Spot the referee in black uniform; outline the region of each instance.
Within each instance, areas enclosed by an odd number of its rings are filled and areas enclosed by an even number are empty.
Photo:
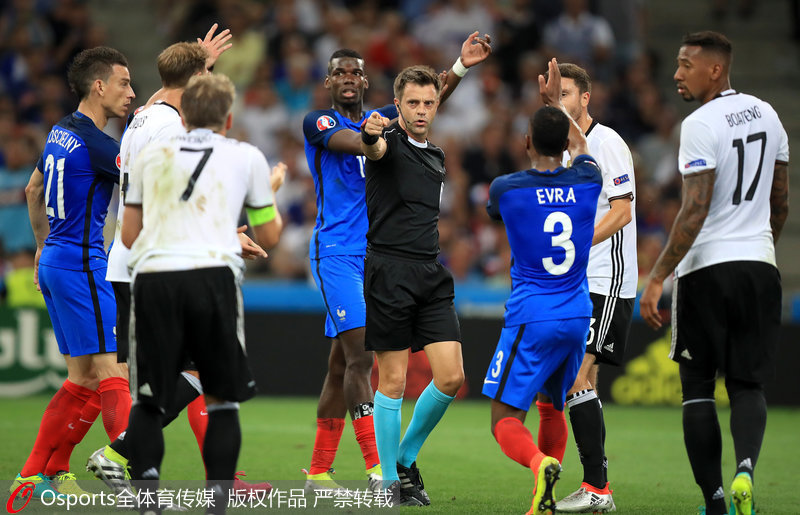
[[[362,127],[362,149],[366,157],[366,198],[369,223],[365,269],[366,328],[365,346],[377,354],[379,373],[378,390],[375,395],[374,422],[377,446],[386,487],[392,490],[393,502],[405,505],[431,504],[416,466],[416,457],[424,441],[441,418],[464,381],[460,328],[454,306],[454,283],[451,273],[437,261],[439,204],[445,175],[443,151],[428,141],[427,136],[438,107],[441,87],[437,74],[427,66],[412,66],[403,70],[394,81],[394,95],[399,117],[394,123],[374,112]],[[418,400],[408,429],[400,442],[402,400],[410,348],[412,352],[424,350],[431,364],[433,379]]]

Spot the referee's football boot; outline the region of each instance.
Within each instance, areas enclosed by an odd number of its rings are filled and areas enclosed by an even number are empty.
[[[87,471],[91,471],[97,478],[101,480],[117,495],[126,492],[132,495],[134,491],[130,482],[130,475],[128,469],[128,460],[111,448],[108,445],[96,451],[89,457],[86,467]]]
[[[411,496],[420,501],[421,505],[427,506],[431,504],[430,498],[424,488],[424,484],[419,471],[416,465],[416,460],[409,467],[405,467],[397,462],[397,471],[401,486],[406,495]]]
[[[401,481],[394,481],[388,488],[389,497],[388,500],[389,507],[408,506],[423,506],[424,504],[416,497],[409,495],[408,491],[401,486]]]
[[[561,471],[561,466],[558,460],[554,457],[546,456],[541,462],[537,470],[535,486],[533,492],[533,498],[530,510],[525,515],[538,515],[551,514],[555,513],[556,507],[556,503],[554,499],[555,491],[554,487]]]
[[[740,472],[735,477],[732,483],[731,490],[731,499],[729,515],[755,515],[755,511],[753,499],[753,485],[751,475],[746,472]]]
[[[609,487],[608,482],[603,489],[598,489],[589,484],[584,482],[579,489],[556,503],[556,511],[567,513],[604,513],[617,510],[612,497],[613,492]]]

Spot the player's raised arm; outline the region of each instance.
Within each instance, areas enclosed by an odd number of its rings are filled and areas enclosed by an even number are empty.
[[[538,76],[541,98],[545,105],[557,107],[566,113],[571,122],[568,137],[568,145],[567,149],[571,156],[577,156],[583,154],[588,154],[588,144],[585,135],[575,120],[570,115],[561,100],[562,93],[561,80],[561,76],[556,58],[552,58],[548,63],[548,77],[546,81],[543,75]]]
[[[462,45],[461,54],[452,67],[446,74],[446,80],[443,84],[440,99],[441,106],[452,93],[466,74],[470,68],[484,61],[492,53],[491,38],[489,34],[479,37],[479,31],[475,31],[469,35]]]
[[[361,129],[361,145],[362,151],[367,158],[374,161],[382,158],[387,150],[387,143],[382,136],[383,128],[389,125],[389,119],[380,115],[379,113],[373,112],[365,121]]]

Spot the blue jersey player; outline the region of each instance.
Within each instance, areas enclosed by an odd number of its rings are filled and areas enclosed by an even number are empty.
[[[102,233],[112,191],[119,178],[119,143],[101,131],[110,118],[124,117],[134,96],[126,59],[119,51],[106,47],[97,47],[78,53],[69,70],[68,81],[80,100],[77,110],[57,123],[49,134],[41,157],[26,189],[30,217],[37,243],[35,280],[42,291],[60,350],[67,363],[68,377],[45,410],[33,450],[17,480],[35,482],[38,493],[52,487],[60,492],[76,493],[75,476],[69,473],[69,456],[74,445],[71,432],[90,410],[96,418],[98,400],[102,411],[105,430],[112,441],[126,426],[131,403],[125,364],[117,364],[115,329],[116,309],[113,291],[105,279],[106,263]]]
[[[322,296],[326,310],[325,335],[332,339],[328,369],[317,409],[317,433],[306,485],[308,489],[336,488],[330,472],[343,430],[345,415],[349,412],[364,459],[368,477],[374,486],[381,476],[372,420],[373,394],[370,379],[374,357],[364,347],[365,305],[363,287],[368,220],[366,211],[364,161],[361,149],[360,126],[373,111],[391,120],[398,117],[394,104],[370,111],[363,111],[363,94],[369,86],[363,58],[356,50],[340,49],[332,54],[324,84],[330,92],[332,107],[307,113],[303,123],[306,158],[314,180],[317,197],[317,219],[309,246],[311,271]],[[475,32],[463,43],[459,64],[447,73],[448,88],[441,101],[454,90],[467,68],[484,60],[492,50],[488,41]]]
[[[561,410],[582,362],[592,309],[586,272],[592,240],[597,202],[602,186],[602,179],[598,165],[587,153],[586,137],[561,104],[560,76],[554,59],[550,62],[548,83],[540,75],[540,91],[546,106],[537,111],[530,121],[526,144],[531,163],[531,169],[499,177],[491,185],[488,212],[491,217],[505,223],[512,256],[512,292],[507,302],[504,327],[484,381],[483,394],[491,398],[492,432],[504,453],[536,474],[533,500],[530,513],[552,513],[555,509],[553,486],[561,469],[558,460],[540,452],[524,423],[528,410],[539,391],[553,399],[553,405]],[[562,152],[567,149],[574,158],[570,167],[561,167]]]

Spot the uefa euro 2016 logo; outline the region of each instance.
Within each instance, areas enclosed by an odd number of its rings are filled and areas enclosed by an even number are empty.
[[[316,125],[318,130],[323,131],[333,127],[336,125],[336,121],[333,117],[326,115],[321,115],[316,121]]]
[[[11,514],[17,513],[25,508],[32,498],[35,488],[35,484],[32,482],[24,482],[13,491],[6,504],[7,512]],[[14,502],[18,497],[24,500],[24,503],[18,508],[14,508]]]

